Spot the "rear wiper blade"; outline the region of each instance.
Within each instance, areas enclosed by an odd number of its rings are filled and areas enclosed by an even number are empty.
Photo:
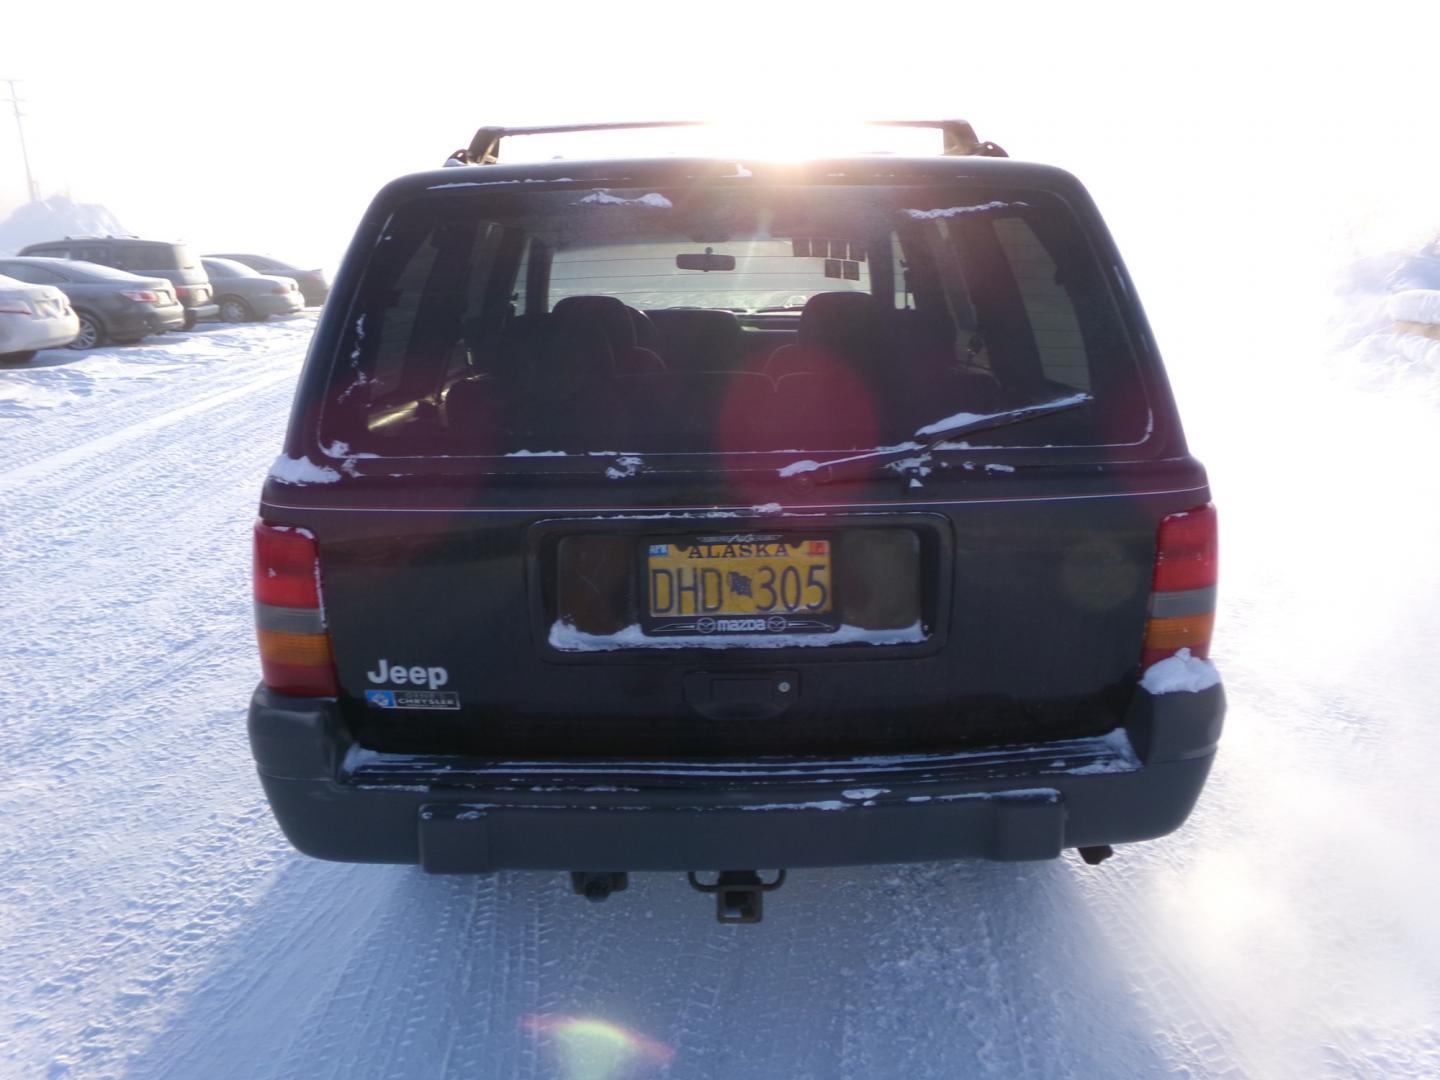
[[[922,448],[929,450],[950,439],[980,431],[1008,426],[1078,408],[1092,400],[1091,394],[1078,392],[1064,397],[1017,407],[997,413],[987,414],[961,413],[925,426],[915,431],[915,438],[925,440]]]
[[[781,478],[789,478],[799,486],[806,487],[872,474],[876,466],[885,467],[896,461],[929,453],[948,441],[977,432],[1009,426],[1081,408],[1093,399],[1089,393],[1079,392],[1071,395],[988,414],[959,413],[919,428],[911,441],[823,462],[808,460],[794,462],[778,470]]]

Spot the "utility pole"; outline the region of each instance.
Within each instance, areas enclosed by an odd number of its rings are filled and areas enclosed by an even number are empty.
[[[20,143],[27,181],[27,191],[32,202],[38,202],[40,198],[39,189],[31,171],[23,124],[23,115],[20,108],[22,100],[16,87],[17,79],[5,79],[9,87],[10,95],[9,100],[12,105],[19,134]]]

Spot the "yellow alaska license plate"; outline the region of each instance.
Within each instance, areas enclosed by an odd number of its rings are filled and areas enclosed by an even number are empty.
[[[838,626],[832,574],[832,541],[827,537],[768,534],[657,538],[646,541],[644,565],[646,632],[659,635],[774,634],[829,631]]]

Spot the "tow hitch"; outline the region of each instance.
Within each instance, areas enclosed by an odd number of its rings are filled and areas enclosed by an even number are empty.
[[[769,882],[762,880],[757,872],[752,870],[728,870],[718,872],[716,880],[710,883],[703,882],[693,870],[687,874],[690,885],[699,892],[716,894],[716,917],[720,923],[759,923],[763,917],[763,893],[776,890],[784,883],[786,871],[779,870],[775,879]]]
[[[628,873],[622,872],[571,871],[572,890],[590,901],[598,903],[607,899],[614,892],[624,891],[628,886]]]

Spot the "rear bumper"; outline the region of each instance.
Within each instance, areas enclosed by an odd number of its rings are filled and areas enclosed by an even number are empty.
[[[1066,848],[1137,841],[1165,835],[1183,823],[1198,797],[1212,763],[1225,707],[1219,686],[1203,692],[1153,696],[1139,689],[1124,726],[1107,736],[980,751],[829,761],[807,759],[733,764],[606,762],[517,764],[376,754],[348,744],[333,701],[286,698],[260,687],[252,700],[248,730],[261,779],[280,826],[298,851],[338,861],[419,864],[432,873],[474,873],[503,869],[696,870],[864,865],[972,857],[1006,861],[1053,858]]]
[[[264,294],[249,300],[256,315],[272,316],[293,314],[303,310],[305,304],[303,296],[299,291],[282,295],[274,294]]]
[[[106,317],[106,327],[111,336],[121,338],[141,337],[183,327],[185,309],[178,303],[167,305],[137,305],[135,310],[124,310],[116,314]]]
[[[64,346],[76,338],[79,326],[78,318],[72,314],[66,316],[43,318],[28,316],[17,316],[0,318],[0,354],[44,349]]]

